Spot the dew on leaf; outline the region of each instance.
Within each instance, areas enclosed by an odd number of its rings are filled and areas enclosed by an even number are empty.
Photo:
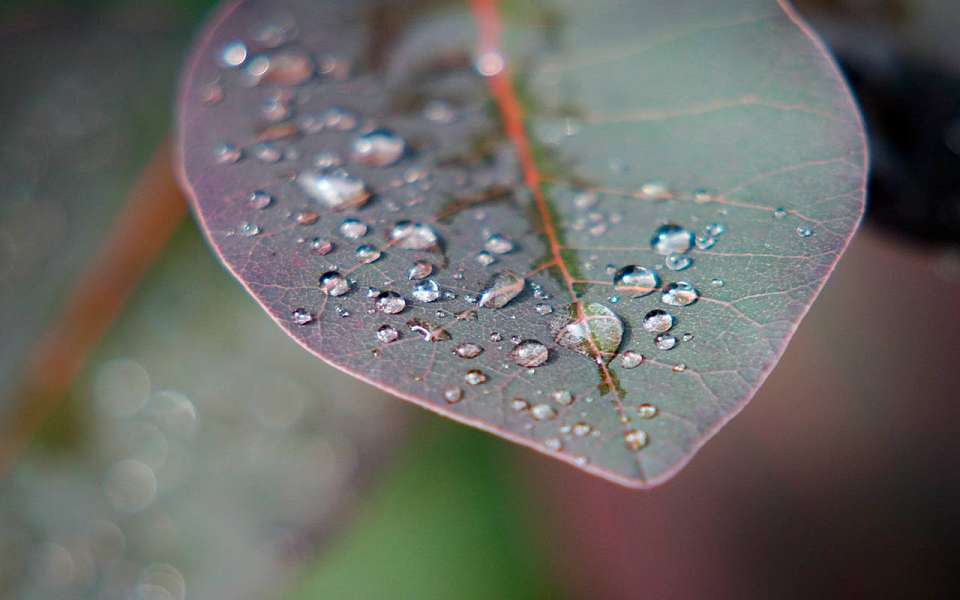
[[[696,245],[697,249],[702,250],[708,250],[714,247],[717,241],[716,238],[710,237],[705,237],[701,236],[696,238]]]
[[[638,451],[647,445],[648,441],[648,436],[645,431],[633,429],[624,434],[624,442],[628,448],[634,451]]]
[[[376,247],[368,244],[364,244],[357,247],[355,253],[357,258],[362,262],[366,264],[369,264],[377,261],[382,255],[381,251]]]
[[[566,390],[557,390],[552,392],[551,396],[554,401],[564,406],[568,406],[574,402],[575,397],[570,391]]]
[[[686,365],[682,363],[678,363],[672,367],[672,371],[676,373],[681,373],[685,371],[687,367],[686,366]]]
[[[632,369],[641,365],[644,360],[644,358],[642,354],[632,351],[625,351],[621,357],[621,364],[624,369]]]
[[[782,208],[778,208],[773,211],[773,214],[774,218],[778,219],[782,219],[786,217],[787,213],[788,212],[784,209]]]
[[[494,275],[488,282],[481,294],[479,301],[480,306],[486,308],[498,309],[504,307],[521,293],[525,286],[525,282],[524,278],[511,271],[503,271]]]
[[[452,106],[446,102],[438,100],[432,100],[425,105],[424,110],[424,116],[430,121],[439,124],[450,124],[456,120],[456,114]]]
[[[351,160],[356,163],[377,167],[383,167],[391,165],[400,160],[406,150],[406,144],[403,139],[391,131],[384,129],[378,129],[357,137],[352,144],[351,153]]]
[[[666,199],[671,198],[672,194],[667,184],[663,182],[655,181],[643,184],[640,190],[643,195],[649,198],[658,199]]]
[[[265,142],[256,144],[252,149],[253,155],[259,160],[266,163],[275,163],[281,160],[282,156],[280,149],[272,143]]]
[[[311,249],[316,253],[321,256],[328,254],[334,249],[334,244],[330,241],[319,238],[314,238],[310,243]]]
[[[391,229],[389,235],[389,239],[395,247],[403,249],[418,250],[433,250],[439,247],[439,237],[433,227],[427,224],[407,221],[399,221]]]
[[[408,280],[421,280],[431,275],[433,271],[433,266],[430,262],[424,261],[417,261],[410,269],[408,273]]]
[[[674,271],[681,271],[687,269],[693,264],[693,260],[689,256],[678,254],[670,254],[664,259],[664,263],[667,268]]]
[[[549,349],[543,344],[536,340],[522,340],[513,349],[510,354],[513,361],[520,366],[529,368],[543,365],[549,359]]]
[[[295,219],[297,224],[305,226],[313,225],[319,220],[319,216],[316,212],[312,211],[305,210],[303,211],[298,211],[295,215]]]
[[[510,405],[511,409],[517,412],[521,412],[526,411],[529,407],[529,402],[526,400],[520,397],[511,399]]]
[[[592,426],[589,424],[581,421],[576,423],[572,426],[571,430],[574,435],[578,437],[584,437],[590,434],[592,430]]]
[[[310,323],[314,320],[314,316],[309,310],[302,308],[296,308],[292,313],[292,319],[294,323],[300,326],[306,325]]]
[[[677,338],[670,334],[662,334],[655,337],[655,346],[660,350],[670,350],[674,348],[677,344]]]
[[[690,333],[684,333],[681,337],[682,341],[686,342],[690,341],[694,339],[694,335]]]
[[[568,323],[554,323],[555,339],[559,345],[595,359],[609,360],[617,351],[622,340],[624,330],[622,321],[612,310],[598,303],[590,303],[583,307],[581,316],[576,315]]]
[[[289,103],[282,98],[276,96],[266,99],[262,104],[260,110],[262,116],[267,120],[273,122],[283,121],[290,117],[292,111]]]
[[[273,200],[272,196],[268,193],[263,191],[255,191],[248,197],[248,203],[250,207],[258,210],[262,210],[268,208],[272,204]]]
[[[724,282],[722,279],[718,278],[713,278],[710,283],[714,287],[722,287],[724,286]]]
[[[214,153],[217,162],[221,164],[232,164],[238,162],[242,156],[242,150],[238,148],[234,145],[229,143],[222,143],[215,148]]]
[[[802,226],[797,226],[796,231],[797,235],[802,238],[806,238],[811,237],[814,233],[812,229]]]
[[[292,86],[303,84],[313,76],[315,67],[312,57],[304,51],[296,49],[288,49],[274,53],[268,59],[265,70],[259,74],[259,81],[281,85]]]
[[[651,239],[651,247],[659,254],[665,256],[672,254],[685,254],[694,246],[694,236],[692,232],[687,229],[675,224],[667,224],[658,228]]]
[[[699,291],[690,284],[686,282],[673,282],[664,287],[661,296],[661,301],[665,304],[673,306],[682,307],[690,305],[694,303],[699,299],[700,295]]]
[[[460,402],[463,398],[463,392],[461,388],[455,387],[448,387],[444,392],[444,398],[448,403],[452,404]]]
[[[326,207],[337,210],[361,207],[367,202],[370,196],[363,181],[349,176],[328,174],[310,170],[300,172],[297,176],[297,183],[309,198],[319,202]]]
[[[478,253],[476,257],[477,262],[483,266],[489,266],[497,261],[490,252],[484,250]]]
[[[563,446],[562,442],[559,438],[555,437],[551,437],[544,440],[544,446],[550,450],[554,451],[558,451],[562,450]]]
[[[647,268],[634,265],[628,265],[616,271],[613,277],[613,282],[616,290],[626,292],[631,294],[635,297],[642,297],[650,294],[660,286],[660,279],[656,272]]]
[[[252,237],[256,236],[260,234],[262,230],[260,226],[246,222],[242,223],[238,229],[238,233],[242,236],[247,237]]]
[[[505,62],[503,56],[500,52],[493,50],[482,52],[475,60],[475,67],[478,73],[485,77],[492,77],[501,73],[505,66]]]
[[[349,292],[351,288],[350,282],[337,271],[329,271],[320,276],[319,281],[320,288],[325,294],[336,297],[341,296]]]
[[[233,68],[240,67],[247,60],[248,52],[246,45],[240,41],[232,41],[225,45],[221,50],[219,56],[219,60],[222,65],[229,68]]]
[[[378,340],[382,343],[388,344],[397,340],[400,335],[397,329],[390,325],[382,325],[377,331],[376,335]]]
[[[664,333],[668,331],[673,327],[675,319],[670,313],[659,309],[649,311],[644,317],[642,324],[645,331],[652,333]]]
[[[207,84],[201,89],[201,101],[204,106],[212,106],[220,103],[225,98],[225,93],[223,88],[219,81],[215,81]]]
[[[458,345],[453,350],[454,354],[462,358],[469,359],[475,358],[485,351],[481,346],[473,343],[466,342]]]
[[[406,306],[406,300],[399,294],[392,291],[385,291],[379,293],[376,298],[376,306],[379,311],[388,314],[397,314],[403,311]]]
[[[514,245],[511,240],[500,234],[494,234],[489,236],[484,245],[485,250],[493,254],[506,254],[510,252],[514,249]]]
[[[471,369],[466,373],[464,378],[467,383],[471,385],[479,385],[485,383],[488,379],[486,375],[482,371],[475,369]]]
[[[726,231],[726,226],[720,223],[711,223],[706,226],[705,229],[706,234],[711,237],[717,237],[723,235]]]
[[[548,404],[540,403],[533,406],[530,410],[531,416],[536,420],[541,421],[556,419],[557,414],[556,410]]]
[[[637,406],[636,411],[640,418],[649,419],[654,418],[658,414],[658,410],[656,406],[652,404],[648,403],[644,403]]]
[[[327,169],[336,167],[342,164],[342,161],[338,155],[329,151],[323,151],[315,155],[313,159],[313,165],[321,169]]]
[[[415,284],[412,290],[412,294],[415,299],[421,302],[433,302],[440,298],[441,292],[440,286],[433,279],[428,279]]]
[[[540,315],[550,315],[553,311],[553,307],[548,304],[540,303],[535,306],[535,311]]]
[[[498,332],[492,332],[489,336],[490,341],[497,343],[503,340],[502,335]]]
[[[349,218],[343,221],[339,227],[340,234],[346,238],[353,240],[357,239],[366,235],[368,231],[368,226],[363,222],[357,219]]]

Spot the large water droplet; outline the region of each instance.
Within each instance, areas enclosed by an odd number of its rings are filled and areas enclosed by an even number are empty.
[[[365,204],[370,196],[363,181],[344,175],[325,174],[317,171],[302,171],[297,177],[298,184],[307,196],[329,208],[338,210],[359,207]]]
[[[633,369],[643,364],[644,358],[642,354],[632,351],[627,351],[622,354],[621,361],[622,367],[625,369]]]
[[[494,274],[482,292],[479,301],[480,307],[498,309],[504,307],[521,293],[525,285],[525,279],[510,270]]]
[[[660,285],[660,278],[653,270],[634,265],[629,265],[618,270],[614,275],[613,280],[615,289],[631,294],[635,297],[640,297],[648,295],[657,289]]]
[[[358,259],[365,264],[369,264],[378,260],[382,255],[381,251],[374,246],[367,244],[357,247],[355,253]]]
[[[672,254],[683,254],[688,252],[694,244],[694,234],[690,231],[678,225],[672,224],[668,224],[660,227],[655,231],[651,241],[651,247],[659,254],[665,256]]]
[[[384,313],[391,314],[397,314],[403,311],[406,306],[406,300],[399,294],[392,291],[384,291],[377,294],[376,305],[378,310]]]
[[[511,357],[515,363],[521,366],[530,368],[542,365],[549,359],[549,350],[545,345],[536,340],[524,340],[517,344],[511,352]]]
[[[404,249],[419,250],[432,250],[438,248],[439,244],[439,237],[435,230],[430,225],[421,223],[416,223],[408,221],[400,221],[394,225],[390,232],[390,240],[395,247]]]
[[[661,301],[665,304],[681,307],[690,305],[694,303],[699,299],[700,295],[699,291],[690,284],[686,282],[677,282],[666,285],[661,295]]]
[[[564,347],[599,360],[608,360],[617,352],[623,337],[623,324],[619,317],[607,307],[597,303],[590,303],[582,308],[582,316],[575,315],[572,320],[566,323],[554,323],[556,342]]]
[[[321,289],[324,293],[334,297],[341,296],[349,292],[351,288],[350,282],[337,271],[329,271],[320,276],[319,283]]]
[[[394,164],[403,156],[406,146],[404,140],[389,130],[379,129],[359,136],[353,143],[351,153],[351,158],[354,162],[376,167],[384,167]]]
[[[440,286],[433,279],[427,279],[429,280],[422,281],[414,285],[412,293],[415,299],[421,302],[432,302],[437,300],[441,294]]]
[[[650,333],[664,333],[670,330],[674,324],[674,317],[670,314],[662,310],[657,309],[649,311],[644,317],[643,322],[643,328]]]
[[[315,66],[312,57],[306,52],[296,49],[288,49],[273,53],[265,64],[265,69],[259,75],[258,81],[290,86],[299,85],[309,80],[313,75]]]
[[[664,351],[673,349],[677,343],[677,338],[670,334],[662,334],[655,337],[655,346],[660,350],[664,350]]]
[[[368,226],[364,222],[352,218],[344,219],[339,228],[340,234],[349,239],[355,240],[367,234],[368,230]]]

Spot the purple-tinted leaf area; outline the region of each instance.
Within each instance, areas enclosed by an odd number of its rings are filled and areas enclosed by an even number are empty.
[[[853,234],[862,213],[866,157],[858,114],[830,58],[789,7],[770,0],[660,2],[493,2],[251,1],[228,4],[213,19],[190,59],[181,94],[179,144],[181,175],[209,241],[227,266],[274,319],[303,347],[358,378],[464,423],[496,433],[623,484],[644,488],[667,480],[750,398],[774,365]]]

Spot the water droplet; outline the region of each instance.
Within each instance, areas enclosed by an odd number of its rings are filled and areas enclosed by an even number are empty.
[[[479,74],[485,77],[492,77],[501,73],[506,65],[503,56],[498,51],[490,50],[482,53],[475,59],[475,67]]]
[[[389,130],[379,129],[360,136],[352,143],[351,158],[353,162],[375,167],[384,167],[396,163],[404,154],[406,145],[404,140]]]
[[[553,311],[553,307],[548,304],[540,303],[535,306],[536,312],[540,315],[550,315]]]
[[[483,266],[489,266],[497,261],[490,252],[482,251],[477,254],[476,258],[477,262]]]
[[[432,250],[439,247],[439,237],[435,230],[428,224],[409,222],[411,221],[400,221],[394,225],[390,232],[390,240],[395,247],[404,249],[417,250]]]
[[[655,181],[653,182],[649,182],[641,186],[641,194],[649,198],[658,199],[669,199],[672,195],[668,185],[663,182]]]
[[[334,244],[330,241],[319,238],[314,238],[310,243],[311,248],[313,251],[321,256],[328,254],[334,249]]]
[[[441,294],[440,286],[433,279],[429,279],[420,282],[414,285],[412,293],[415,299],[421,302],[432,302],[437,300]]]
[[[499,343],[503,339],[501,334],[498,332],[492,332],[489,337],[490,341],[497,343]]]
[[[232,41],[224,46],[220,53],[219,58],[221,64],[226,67],[231,68],[235,68],[241,66],[247,60],[248,52],[246,45],[240,41]]]
[[[314,156],[313,165],[321,169],[327,169],[339,166],[342,162],[338,155],[329,151],[323,151]]]
[[[661,301],[665,304],[673,306],[682,307],[690,305],[694,303],[699,299],[700,295],[699,291],[690,284],[686,282],[674,282],[665,286],[661,295]]]
[[[222,143],[215,148],[214,152],[216,161],[221,164],[232,164],[238,162],[242,156],[242,151],[234,145],[229,143]]]
[[[711,285],[714,287],[722,287],[724,286],[724,282],[722,279],[718,278],[713,278],[711,281]]]
[[[479,303],[480,307],[498,309],[504,307],[521,293],[525,286],[525,282],[524,278],[511,271],[505,271],[496,274],[490,279],[480,297]]]
[[[388,314],[397,314],[403,311],[406,306],[406,300],[399,294],[392,291],[385,291],[378,293],[376,301],[376,306],[379,311]]]
[[[555,437],[551,437],[544,440],[544,446],[549,449],[553,451],[558,451],[562,450],[563,446],[562,442],[559,438]]]
[[[682,363],[677,363],[679,364],[674,365],[672,369],[673,372],[677,373],[681,373],[685,371],[687,367],[686,366],[686,365]]]
[[[696,238],[696,245],[697,249],[702,250],[708,250],[714,247],[717,241],[716,238],[710,237],[701,237]]]
[[[624,441],[627,447],[632,450],[638,451],[648,444],[648,435],[643,430],[630,430],[624,434]]]
[[[362,262],[366,264],[372,263],[378,260],[382,255],[381,251],[374,246],[365,243],[364,245],[358,246],[355,252],[357,258]]]
[[[473,359],[480,355],[484,350],[482,347],[476,344],[467,342],[468,343],[463,343],[454,348],[453,352],[459,357],[467,359]]]
[[[694,335],[690,333],[684,333],[681,337],[682,341],[686,342],[690,341],[694,339]]]
[[[257,143],[253,148],[253,155],[259,160],[266,163],[277,163],[282,157],[281,150],[273,143]]]
[[[315,67],[312,57],[307,52],[296,49],[287,49],[272,54],[264,65],[265,69],[261,67],[254,75],[257,81],[262,81],[282,85],[291,86],[300,85],[312,78]]]
[[[350,291],[351,287],[350,282],[337,271],[329,271],[320,276],[319,283],[321,290],[326,294],[336,297],[344,295]]]
[[[424,109],[424,116],[432,122],[439,124],[449,124],[455,121],[456,114],[452,106],[446,102],[438,100],[428,102]]]
[[[248,203],[250,207],[259,210],[267,209],[272,203],[273,199],[271,195],[263,191],[255,191],[249,196]]]
[[[444,392],[444,397],[448,403],[452,404],[460,402],[463,398],[463,392],[461,388],[455,387],[448,387]]]
[[[211,106],[219,104],[224,99],[225,95],[224,89],[218,81],[214,81],[203,86],[201,93],[201,103],[206,106]]]
[[[465,376],[465,380],[468,384],[473,385],[479,385],[485,383],[487,380],[487,376],[481,371],[476,369],[472,369],[467,372]]]
[[[637,406],[637,412],[640,418],[647,419],[654,418],[658,414],[658,410],[656,406],[648,403],[644,403]]]
[[[382,325],[377,331],[377,339],[382,343],[388,344],[397,340],[400,335],[397,329],[390,325]]]
[[[510,405],[511,409],[517,412],[521,412],[525,411],[529,409],[529,402],[526,400],[520,397],[511,399]]]
[[[590,434],[592,430],[592,428],[590,424],[581,421],[576,423],[572,426],[571,430],[574,435],[578,437],[584,437]]]
[[[726,231],[726,226],[720,223],[711,223],[706,226],[705,229],[706,234],[711,237],[717,237],[723,235]]]
[[[319,215],[313,211],[298,211],[295,216],[295,219],[298,224],[303,226],[307,226],[315,224],[319,219]]]
[[[620,345],[623,334],[623,325],[619,317],[608,308],[598,303],[592,303],[583,307],[581,316],[577,316],[567,323],[554,323],[556,341],[559,345],[598,360],[607,360],[615,354]]]
[[[506,254],[510,252],[514,249],[514,245],[512,241],[504,236],[499,234],[492,234],[487,240],[484,245],[484,248],[489,252],[495,254]]]
[[[354,240],[366,235],[368,231],[368,226],[363,222],[352,218],[348,218],[343,221],[339,227],[339,231],[341,235],[349,239]]]
[[[677,343],[677,338],[670,334],[662,334],[655,337],[655,346],[660,350],[664,350],[664,351],[673,349]]]
[[[370,196],[363,181],[344,175],[325,174],[315,171],[302,171],[297,177],[297,183],[306,194],[312,199],[331,209],[340,209],[357,208],[364,205],[368,200]]]
[[[689,256],[677,254],[670,254],[664,259],[664,263],[667,268],[674,271],[681,271],[686,269],[692,265],[693,261]]]
[[[635,297],[642,297],[650,294],[660,286],[660,278],[653,270],[634,265],[629,265],[620,269],[614,274],[613,281],[616,290],[630,293]]]
[[[262,230],[260,226],[246,222],[242,223],[238,229],[239,235],[246,237],[253,237],[261,233]]]
[[[659,254],[665,256],[672,254],[685,254],[694,246],[694,236],[692,232],[678,225],[672,224],[667,224],[658,228],[651,239],[651,247]]]
[[[262,104],[260,111],[264,118],[271,122],[277,122],[287,120],[291,115],[292,110],[290,104],[284,97],[278,96],[274,96],[266,99]]]
[[[535,405],[530,409],[530,413],[533,418],[538,421],[551,420],[556,418],[557,414],[556,410],[548,404],[541,403]]]
[[[557,390],[552,392],[551,396],[554,401],[564,406],[569,406],[574,402],[575,398],[571,392],[567,390]]]
[[[642,354],[632,351],[625,351],[621,358],[622,367],[625,369],[632,369],[641,365],[644,360],[644,358]]]
[[[529,368],[540,366],[547,362],[549,355],[549,350],[545,345],[536,340],[525,340],[518,343],[511,352],[511,357],[515,363],[520,366]]]
[[[313,322],[314,318],[313,314],[309,310],[302,308],[296,308],[292,313],[293,322],[300,326],[304,326],[312,322]]]
[[[773,214],[774,218],[779,219],[783,219],[787,214],[786,210],[782,208],[778,208],[773,211]]]
[[[429,276],[433,271],[433,266],[430,262],[424,261],[416,261],[408,273],[408,280],[421,280]]]
[[[811,237],[814,233],[812,229],[802,226],[797,226],[796,231],[797,235],[803,238]]]
[[[643,319],[643,328],[650,333],[664,333],[668,331],[673,327],[675,319],[672,315],[662,310],[656,309],[648,312]]]

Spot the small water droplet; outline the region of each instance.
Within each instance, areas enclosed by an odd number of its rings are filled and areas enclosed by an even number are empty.
[[[405,141],[393,132],[385,129],[379,129],[361,135],[353,142],[351,152],[351,161],[374,167],[384,167],[396,163],[404,154],[406,147]]]
[[[246,222],[242,223],[238,229],[239,235],[246,237],[253,237],[260,234],[262,230],[260,226]]]
[[[552,392],[551,396],[554,401],[564,406],[569,406],[574,402],[575,398],[571,392],[567,390],[557,390]]]
[[[379,342],[387,344],[396,341],[400,336],[399,331],[391,325],[382,325],[377,331],[376,335]]]
[[[503,339],[502,335],[498,332],[492,332],[489,337],[490,341],[497,343],[499,343]]]
[[[681,271],[687,269],[693,264],[693,260],[689,256],[677,254],[670,254],[664,259],[664,263],[667,268],[674,271]]]
[[[638,405],[636,410],[640,418],[647,419],[654,418],[658,414],[658,410],[656,406],[648,403]]]
[[[467,383],[471,385],[479,385],[485,383],[488,379],[486,375],[481,371],[476,369],[472,369],[467,372],[464,378]]]
[[[261,81],[271,83],[288,86],[300,85],[312,78],[315,67],[312,56],[303,50],[290,48],[273,53],[261,67],[252,73],[257,83]]]
[[[362,262],[366,264],[372,263],[378,260],[382,255],[381,251],[376,247],[365,243],[364,245],[358,246],[355,252],[357,258]]]
[[[694,303],[699,299],[700,295],[699,291],[690,284],[686,282],[674,282],[665,286],[661,295],[661,301],[665,304],[673,306],[682,307],[690,305]]]
[[[249,196],[248,203],[250,207],[258,210],[262,210],[268,208],[272,204],[273,200],[272,196],[268,193],[263,191],[255,191]]]
[[[510,408],[516,412],[521,412],[526,411],[529,407],[529,402],[522,398],[517,397],[512,399],[510,403]]]
[[[713,237],[717,237],[723,235],[726,231],[726,225],[719,223],[710,223],[705,228],[705,232],[708,236]]]
[[[557,414],[556,410],[548,404],[541,403],[535,405],[530,409],[530,413],[533,418],[538,421],[551,420],[556,418]]]
[[[303,308],[296,308],[292,313],[292,318],[294,323],[300,326],[304,326],[314,321],[314,315],[308,310]]]
[[[787,216],[787,211],[783,208],[776,208],[773,212],[773,214],[774,218],[778,219],[782,219]]]
[[[669,199],[672,195],[668,185],[663,182],[655,181],[643,184],[640,189],[641,194],[649,198],[658,199]]]
[[[592,430],[592,428],[590,424],[581,421],[576,423],[572,426],[571,430],[574,435],[578,437],[584,437],[590,434]]]
[[[448,403],[453,404],[460,402],[463,398],[463,392],[461,388],[455,387],[449,387],[444,391],[444,395],[445,399]]]
[[[555,437],[551,437],[544,440],[544,446],[550,450],[554,451],[558,451],[562,450],[563,446],[562,442],[559,438]]]
[[[685,371],[687,367],[686,366],[686,365],[682,363],[677,363],[679,364],[674,365],[672,369],[673,372],[677,373],[681,373]]]
[[[351,287],[350,282],[337,271],[329,271],[320,276],[319,283],[321,289],[324,293],[335,297],[344,295],[350,291]]]
[[[400,221],[395,224],[390,231],[389,237],[392,245],[398,248],[414,250],[433,250],[439,247],[439,237],[435,230],[428,224],[420,223],[416,223],[409,221]]]
[[[651,239],[651,247],[659,254],[665,256],[672,254],[685,254],[694,246],[694,236],[692,232],[687,229],[675,224],[667,224],[658,228]]]
[[[282,156],[281,150],[276,145],[269,143],[258,143],[253,148],[253,155],[259,160],[266,163],[275,163],[281,160]]]
[[[701,237],[696,238],[696,245],[697,249],[702,250],[708,250],[714,247],[717,241],[716,238],[710,237]]]
[[[524,278],[510,271],[505,271],[496,274],[490,279],[481,294],[479,302],[480,307],[498,309],[504,307],[521,293],[525,286],[525,282]]]
[[[645,296],[650,294],[660,286],[660,278],[653,270],[634,265],[628,265],[616,271],[612,280],[616,290],[630,293],[636,298]]]
[[[484,251],[480,251],[476,256],[477,262],[483,266],[489,266],[496,262],[496,260],[490,252]]]
[[[476,344],[467,342],[468,343],[463,343],[454,348],[453,352],[459,357],[467,359],[473,359],[480,355],[484,350],[482,347]]]
[[[424,261],[416,261],[408,273],[408,280],[421,280],[429,276],[433,271],[433,266],[430,262]]]
[[[223,101],[225,94],[223,87],[218,81],[207,83],[201,90],[201,101],[204,106],[213,106],[218,104]]]
[[[485,250],[493,254],[498,254],[500,255],[509,253],[514,249],[514,245],[511,240],[500,234],[492,234],[487,240],[484,245]]]
[[[644,358],[642,354],[632,351],[625,351],[621,358],[621,362],[624,369],[632,369],[641,365],[644,360]]]
[[[403,311],[406,306],[406,300],[399,294],[392,291],[385,291],[379,293],[376,298],[376,306],[379,311],[388,314],[397,314]]]
[[[214,153],[216,161],[221,164],[233,164],[239,161],[243,154],[241,149],[230,143],[222,143],[215,148]]]
[[[506,65],[503,56],[497,50],[490,50],[482,53],[475,59],[475,67],[479,74],[485,77],[492,77],[501,73]]]
[[[811,237],[814,233],[812,229],[802,226],[798,226],[796,229],[796,234],[802,238],[806,238]]]
[[[540,303],[535,306],[535,311],[540,315],[550,315],[553,311],[553,307],[548,304]]]
[[[248,52],[246,45],[240,41],[232,41],[225,45],[220,52],[219,60],[222,65],[229,68],[235,68],[241,66],[247,60]]]
[[[662,334],[655,337],[655,346],[660,350],[671,350],[676,346],[677,342],[677,338],[670,334]]]
[[[368,231],[368,226],[363,222],[352,218],[348,218],[343,221],[339,227],[339,231],[341,235],[349,239],[354,240],[366,235]]]
[[[430,279],[419,282],[414,285],[412,293],[415,299],[421,302],[433,302],[440,298],[441,292],[440,286],[433,279]]]
[[[297,177],[297,183],[307,196],[329,208],[338,210],[363,206],[368,200],[370,196],[363,181],[349,176],[343,175],[326,174],[315,171],[301,171]]]
[[[536,340],[525,340],[519,342],[510,353],[511,357],[514,362],[520,366],[529,368],[540,366],[547,362],[549,355],[549,350],[545,345]]]
[[[711,285],[714,287],[722,287],[724,286],[724,282],[722,279],[718,278],[713,278],[711,281]]]
[[[330,241],[319,238],[314,238],[310,243],[311,249],[320,256],[328,255],[334,248],[334,244]]]
[[[456,114],[453,108],[449,103],[439,100],[432,100],[425,105],[424,110],[424,116],[432,122],[439,124],[450,124],[456,120]]]
[[[648,436],[645,431],[633,429],[624,434],[624,442],[628,448],[634,451],[640,450],[648,444]]]
[[[319,216],[316,212],[312,211],[298,211],[295,215],[295,219],[298,225],[307,226],[315,224],[319,220]]]
[[[649,311],[644,317],[643,322],[643,328],[650,333],[664,333],[668,331],[673,327],[675,319],[671,314],[659,309]]]

